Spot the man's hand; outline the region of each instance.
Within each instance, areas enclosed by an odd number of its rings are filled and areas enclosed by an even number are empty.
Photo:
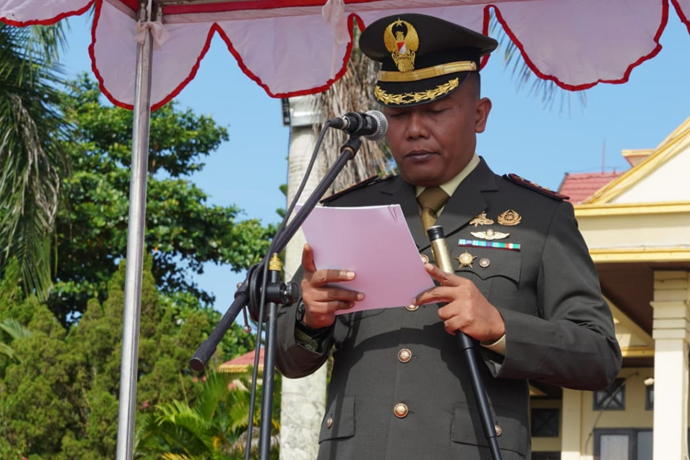
[[[447,332],[453,335],[459,330],[479,341],[486,342],[493,342],[501,338],[505,332],[505,323],[498,310],[482,295],[473,282],[461,277],[441,271],[438,267],[427,263],[424,269],[441,284],[424,292],[415,299],[416,305],[441,302],[446,304],[438,310],[439,318],[444,322],[444,326]]]
[[[350,281],[355,278],[355,273],[348,270],[337,270],[327,269],[317,270],[313,258],[313,250],[309,244],[305,244],[303,251],[302,264],[304,271],[304,276],[301,284],[302,298],[305,305],[305,313],[303,322],[312,329],[318,329],[331,326],[334,322],[336,311],[352,308],[356,301],[364,300],[364,294],[332,286],[325,286],[330,283]]]

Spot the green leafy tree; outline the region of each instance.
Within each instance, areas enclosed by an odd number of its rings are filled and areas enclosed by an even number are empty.
[[[195,405],[180,401],[159,405],[155,411],[147,416],[137,433],[136,456],[148,460],[160,459],[173,460],[240,460],[245,458],[246,441],[249,422],[248,416],[250,400],[249,381],[246,374],[209,374]],[[273,418],[271,422],[272,432],[272,441],[271,458],[277,458],[278,449],[277,434],[279,429],[278,398],[274,402]],[[253,422],[253,438],[259,433],[260,405],[257,405]],[[255,456],[258,452],[257,442],[252,442],[252,451]]]
[[[60,139],[61,146],[71,154],[72,175],[62,177],[60,210],[56,221],[54,287],[47,301],[20,290],[24,279],[21,259],[3,259],[0,274],[0,339],[12,356],[0,356],[0,458],[40,460],[107,460],[115,456],[118,404],[127,229],[131,120],[131,112],[102,105],[96,84],[84,77],[75,83],[70,93],[61,95],[61,110],[76,142]],[[199,160],[228,138],[225,129],[216,125],[212,119],[177,109],[172,103],[153,114],[149,164],[146,254],[141,301],[137,406],[138,414],[149,414],[157,407],[178,400],[194,406],[200,393],[203,376],[192,373],[187,366],[192,353],[218,322],[221,315],[210,307],[211,295],[200,290],[189,277],[201,272],[204,262],[224,264],[237,271],[258,261],[265,252],[274,230],[255,220],[237,221],[238,208],[207,205],[205,194],[185,177],[204,166]],[[220,349],[209,364],[209,369],[254,347],[254,337],[234,324],[220,343]],[[20,325],[31,334],[18,333]]]
[[[13,456],[19,453],[26,456],[33,454],[39,457],[60,451],[63,436],[65,432],[76,428],[80,422],[77,401],[80,372],[83,367],[81,357],[71,351],[66,339],[68,334],[46,307],[40,304],[32,297],[26,301],[25,308],[33,310],[33,317],[28,327],[32,332],[30,336],[13,342],[13,347],[21,362],[8,365],[3,384],[3,390],[0,394],[0,424],[2,431],[0,438],[0,455],[4,458],[23,458]]]
[[[46,296],[50,286],[50,243],[59,200],[60,179],[67,171],[67,163],[62,141],[68,134],[69,123],[60,115],[58,86],[61,80],[59,69],[55,64],[58,49],[65,40],[60,26],[19,28],[0,24],[0,271],[7,265],[11,255],[19,261],[21,270],[21,284],[27,292],[34,292],[42,296]]]
[[[233,206],[225,207],[207,205],[207,195],[185,177],[202,168],[201,158],[211,153],[228,137],[226,129],[217,125],[210,117],[196,115],[190,110],[180,111],[173,102],[152,113],[151,123],[147,210],[145,244],[153,258],[151,269],[157,286],[170,295],[188,293],[208,304],[214,299],[191,280],[190,275],[203,273],[203,263],[227,264],[237,272],[259,261],[267,249],[274,230],[273,226],[264,227],[256,220],[238,221],[239,209]],[[73,84],[70,93],[63,96],[62,105],[65,118],[75,126],[73,137],[75,141],[64,146],[70,151],[73,173],[64,183],[63,207],[57,217],[57,246],[56,283],[50,298],[50,308],[65,326],[85,311],[88,300],[94,297],[104,300],[106,282],[115,271],[118,263],[126,254],[131,144],[132,112],[118,108],[103,106],[96,83],[84,76]]]
[[[122,320],[124,300],[125,264],[123,260],[111,281],[104,303],[92,298],[79,322],[66,330],[43,303],[34,296],[25,299],[20,307],[0,300],[0,317],[10,314],[19,307],[31,317],[27,326],[32,334],[19,336],[10,343],[17,358],[7,365],[4,379],[0,380],[0,458],[27,458],[34,460],[105,460],[114,458],[117,429]],[[153,412],[154,408],[178,400],[195,406],[202,391],[203,376],[196,375],[187,368],[188,361],[195,347],[205,338],[217,321],[217,311],[212,316],[207,308],[175,301],[158,290],[151,272],[152,258],[148,256],[143,273],[138,368],[137,413],[144,416]],[[224,360],[242,353],[253,345],[253,337],[235,325],[228,335],[233,337],[208,366],[213,370]]]

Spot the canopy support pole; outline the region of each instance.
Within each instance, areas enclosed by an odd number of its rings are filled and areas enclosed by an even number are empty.
[[[144,247],[148,158],[152,72],[153,42],[151,30],[146,27],[144,41],[137,46],[137,54],[130,187],[130,200],[126,262],[125,294],[123,318],[123,334],[116,459],[121,460],[131,460],[133,456],[137,380],[139,335]],[[139,15],[141,21],[151,21],[152,1],[142,1]]]

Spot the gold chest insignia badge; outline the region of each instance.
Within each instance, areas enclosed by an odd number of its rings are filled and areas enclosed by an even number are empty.
[[[474,256],[467,251],[456,258],[458,259],[460,268],[467,267],[472,268],[472,264],[477,257],[478,256]]]
[[[470,232],[473,237],[488,240],[496,240],[503,239],[507,238],[510,234],[509,233],[497,232],[492,229],[487,229],[486,231],[480,232]]]
[[[507,226],[514,226],[518,225],[521,221],[521,217],[515,210],[509,209],[498,215],[497,220],[500,225]]]
[[[494,220],[487,218],[486,213],[485,211],[484,211],[469,222],[469,225],[473,225],[475,228],[480,225],[490,225],[494,224]]]
[[[414,63],[417,51],[419,47],[419,38],[416,30],[409,22],[398,19],[389,25],[384,32],[384,44],[386,48],[391,54],[391,56],[400,72],[405,72],[414,70]]]

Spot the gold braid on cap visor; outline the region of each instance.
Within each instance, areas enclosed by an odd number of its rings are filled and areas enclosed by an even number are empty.
[[[374,90],[374,94],[375,98],[385,104],[401,105],[433,100],[445,95],[455,89],[459,86],[459,78],[455,78],[446,83],[429,90],[411,93],[395,94],[390,94],[382,90],[377,84]]]
[[[472,61],[458,61],[449,63],[441,64],[431,67],[406,72],[390,71],[383,71],[379,72],[378,80],[382,82],[409,82],[423,80],[453,73],[461,72],[476,71],[477,67],[476,63]]]

